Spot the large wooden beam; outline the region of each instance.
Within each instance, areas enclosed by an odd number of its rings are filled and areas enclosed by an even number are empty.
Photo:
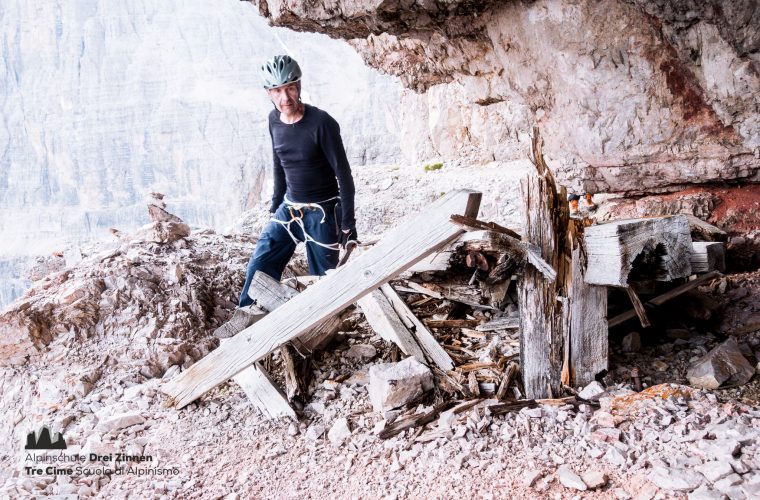
[[[629,279],[653,279],[665,281],[691,276],[690,256],[692,244],[688,220],[683,216],[621,220],[585,228],[585,242],[587,251],[588,265],[585,279],[588,284],[627,287]]]
[[[459,236],[463,230],[449,221],[451,214],[461,214],[476,218],[482,194],[466,190],[458,190],[450,193],[433,203],[414,219],[392,230],[374,246],[321,280],[215,350],[161,387],[176,407],[183,407],[260,359],[273,350],[303,333],[315,324],[336,314],[410,267],[418,261]]]

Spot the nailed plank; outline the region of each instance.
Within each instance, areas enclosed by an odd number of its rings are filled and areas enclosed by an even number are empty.
[[[390,284],[386,283],[379,288],[388,300],[399,317],[410,330],[411,333],[429,361],[433,363],[443,370],[446,371],[453,369],[454,365],[453,361],[443,348],[436,340],[427,328],[414,314],[395,291]]]
[[[570,319],[569,362],[569,384],[573,386],[584,386],[596,379],[596,375],[608,368],[607,288],[603,286],[591,285],[585,282],[586,263],[583,245],[583,226],[574,221],[575,226],[574,245],[572,252],[572,278],[570,296],[571,315]]]
[[[315,324],[343,310],[360,298],[406,270],[422,258],[457,238],[463,230],[449,221],[451,214],[461,213],[471,217],[476,215],[480,204],[481,194],[467,190],[457,190],[432,203],[414,219],[393,229],[378,243],[263,318],[162,386],[163,390],[177,407],[183,407],[261,358],[273,350],[303,333]]]
[[[621,220],[585,228],[585,242],[588,260],[588,266],[585,280],[590,284],[627,287],[629,278],[638,280],[652,278],[662,281],[666,281],[689,276],[692,272],[689,257],[692,245],[688,222],[685,216],[677,216]],[[660,271],[659,261],[664,272]]]

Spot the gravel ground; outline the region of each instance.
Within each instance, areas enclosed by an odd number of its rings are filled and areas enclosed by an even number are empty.
[[[263,418],[234,383],[222,385],[181,411],[168,407],[158,387],[216,346],[210,333],[229,316],[251,244],[250,238],[203,231],[169,246],[123,237],[115,246],[95,248],[73,267],[50,266],[54,271],[0,317],[3,337],[0,373],[0,410],[5,421],[0,482],[3,497],[20,498],[62,495],[108,498],[245,498],[271,496],[287,498],[454,498],[760,498],[760,419],[757,377],[742,387],[703,392],[686,386],[686,368],[731,333],[737,333],[751,357],[760,349],[760,338],[750,323],[757,311],[760,281],[758,272],[726,276],[699,291],[717,304],[707,320],[694,319],[694,304],[670,308],[671,321],[660,330],[641,332],[639,349],[623,349],[622,338],[635,329],[629,325],[611,335],[611,366],[599,392],[580,404],[557,400],[498,416],[489,409],[496,401],[482,400],[471,408],[384,441],[377,434],[398,415],[373,411],[367,392],[367,370],[374,364],[390,361],[394,354],[357,313],[326,351],[316,357],[303,419],[272,422]],[[489,184],[505,165],[494,164],[471,170],[448,167],[432,172],[378,165],[358,172],[360,234],[375,236],[444,190],[467,185],[487,185],[502,198],[486,203],[480,217],[517,228],[513,194],[519,165]],[[44,425],[63,432],[68,448],[64,451],[24,451],[27,433]],[[425,412],[435,400],[431,394],[407,407],[408,412]],[[253,232],[261,222],[253,211],[239,227]],[[643,392],[633,392],[631,369],[640,369]],[[405,191],[415,187],[416,197],[403,204]],[[105,460],[121,453],[128,457],[120,462]],[[120,471],[104,475],[102,468]]]

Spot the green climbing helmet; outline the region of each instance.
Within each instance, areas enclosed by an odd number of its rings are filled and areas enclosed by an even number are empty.
[[[267,90],[283,86],[291,83],[300,81],[302,74],[301,70],[297,62],[288,55],[276,55],[261,67],[264,86]]]

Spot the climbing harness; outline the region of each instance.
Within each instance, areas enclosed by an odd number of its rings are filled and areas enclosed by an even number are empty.
[[[339,251],[340,247],[339,242],[331,244],[321,243],[309,235],[306,231],[303,220],[304,214],[304,209],[309,209],[320,210],[323,214],[319,224],[325,223],[326,219],[326,213],[322,204],[339,199],[339,195],[325,200],[314,203],[299,203],[291,201],[285,196],[284,200],[290,215],[290,221],[282,221],[272,217],[271,221],[280,224],[285,229],[296,244],[301,242],[295,237],[291,231],[290,225],[295,222],[300,228],[304,236],[304,243],[312,242],[322,247],[332,250]]]

